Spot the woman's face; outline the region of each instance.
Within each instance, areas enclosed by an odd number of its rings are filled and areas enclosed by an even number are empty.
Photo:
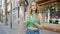
[[[34,11],[37,9],[37,4],[34,2],[32,2],[31,6],[31,10]]]

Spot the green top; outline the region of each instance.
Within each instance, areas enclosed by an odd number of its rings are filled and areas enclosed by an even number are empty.
[[[40,24],[40,20],[38,20],[36,16],[34,15],[36,14],[32,14],[30,17],[30,18],[27,19],[27,26],[30,27],[37,28],[37,26],[31,22],[31,18],[32,19],[38,24]]]

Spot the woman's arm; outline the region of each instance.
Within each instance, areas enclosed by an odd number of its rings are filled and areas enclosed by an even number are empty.
[[[40,20],[40,25],[38,24],[34,21],[34,23],[39,29],[44,27],[44,23],[42,22],[44,22],[42,16],[42,14],[38,14],[40,15],[38,16]]]
[[[24,25],[27,29],[27,17],[26,15],[24,22]]]

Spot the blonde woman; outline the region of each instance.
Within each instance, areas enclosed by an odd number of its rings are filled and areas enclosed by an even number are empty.
[[[37,10],[38,6],[36,2],[32,2],[30,5],[29,10],[30,8],[30,11],[28,10],[29,13],[27,14],[26,19],[24,22],[26,26],[27,30],[26,29],[26,34],[40,34],[39,30],[42,26],[43,28],[43,19],[41,13],[39,13],[38,8]]]

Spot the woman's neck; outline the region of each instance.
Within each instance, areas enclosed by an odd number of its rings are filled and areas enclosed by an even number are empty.
[[[32,11],[32,14],[35,14],[35,11]]]

